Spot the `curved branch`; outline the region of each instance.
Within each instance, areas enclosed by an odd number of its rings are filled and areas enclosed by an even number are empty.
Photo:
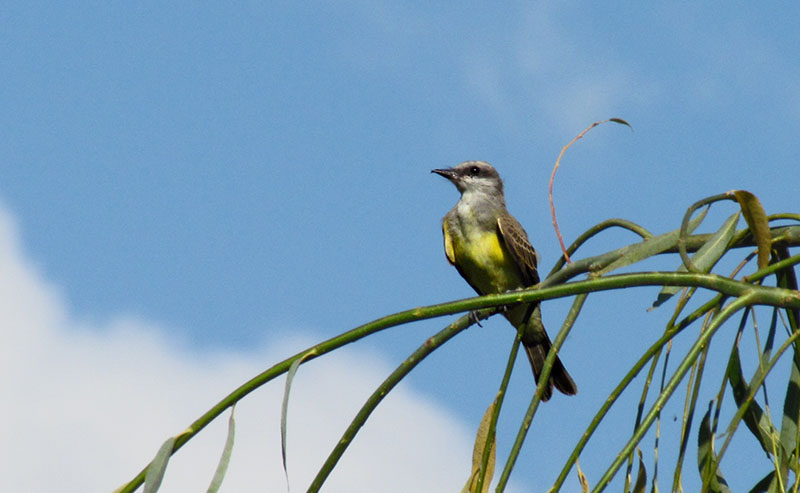
[[[680,364],[660,395],[656,400],[640,425],[592,490],[594,493],[602,491],[634,448],[641,440],[680,382],[710,339],[728,318],[741,309],[754,304],[758,304],[758,295],[753,292],[749,292],[734,300],[722,309],[714,318],[706,330],[702,332]]]
[[[538,288],[495,295],[490,295],[412,309],[386,316],[348,331],[312,347],[299,352],[259,374],[232,392],[194,422],[177,438],[171,453],[175,452],[224,411],[259,387],[287,371],[295,360],[313,351],[314,355],[306,360],[313,359],[340,347],[382,330],[402,324],[461,312],[525,302],[538,301],[592,292],[626,288],[636,286],[696,286],[719,292],[729,296],[742,296],[747,294],[754,298],[758,304],[766,304],[788,308],[800,309],[800,292],[776,287],[754,285],[712,274],[661,272],[622,274],[546,287],[550,278]],[[131,493],[144,482],[147,466],[138,475],[117,490],[121,493]]]
[[[327,459],[307,490],[309,492],[317,492],[321,487],[357,433],[377,406],[390,391],[420,362],[432,352],[456,335],[480,319],[486,318],[498,310],[490,309],[462,317],[428,339],[389,375],[384,381],[370,396],[361,408]]]

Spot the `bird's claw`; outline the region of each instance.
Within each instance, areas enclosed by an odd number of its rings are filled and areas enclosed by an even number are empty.
[[[472,321],[480,327],[483,327],[481,323],[480,324],[480,319],[476,310],[472,310],[468,313]]]

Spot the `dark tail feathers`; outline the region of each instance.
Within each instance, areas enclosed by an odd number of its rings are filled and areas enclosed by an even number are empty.
[[[542,397],[542,401],[548,401],[552,395],[554,386],[561,392],[567,395],[573,395],[577,394],[577,386],[560,360],[557,355],[552,367],[550,377]],[[538,384],[547,354],[551,347],[551,343],[545,336],[545,340],[531,345],[525,345],[525,349],[533,371],[535,380]]]

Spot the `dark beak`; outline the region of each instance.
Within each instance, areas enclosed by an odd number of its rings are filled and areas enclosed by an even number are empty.
[[[456,173],[455,172],[452,168],[448,168],[446,169],[435,169],[431,170],[431,172],[437,174],[446,178],[452,181],[455,177]]]

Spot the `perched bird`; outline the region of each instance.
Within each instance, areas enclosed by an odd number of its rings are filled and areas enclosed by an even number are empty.
[[[479,295],[502,293],[535,285],[540,281],[537,269],[537,255],[521,225],[507,210],[504,195],[503,183],[497,171],[488,163],[480,161],[466,161],[452,168],[431,170],[452,182],[461,194],[460,200],[443,218],[443,229],[445,253],[448,260]],[[534,378],[538,383],[551,342],[544,328],[538,303],[511,305],[503,314],[516,329],[522,328],[522,342],[534,373]],[[564,394],[573,395],[577,393],[577,387],[559,358],[556,357],[542,400],[551,398],[553,386]]]

